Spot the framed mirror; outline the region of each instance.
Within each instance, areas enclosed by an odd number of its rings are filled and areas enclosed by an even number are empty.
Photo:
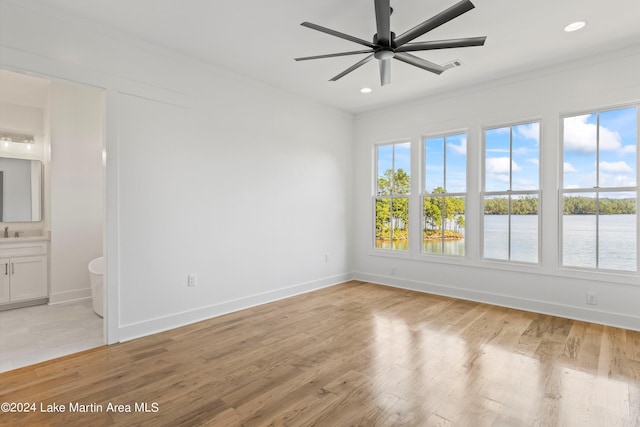
[[[23,159],[0,157],[0,222],[37,222],[42,220],[42,210],[43,166],[41,161],[37,160]]]

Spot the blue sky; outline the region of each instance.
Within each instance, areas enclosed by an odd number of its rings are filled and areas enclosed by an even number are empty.
[[[617,187],[636,186],[637,110],[632,108],[613,110],[600,113],[600,125],[598,130],[597,114],[592,114],[568,117],[563,120],[564,161],[563,187],[567,189],[582,188],[592,188],[596,186],[599,178],[599,187]],[[599,168],[595,168],[598,162],[597,157],[599,151]]]
[[[467,137],[466,133],[446,136],[431,138],[425,140],[425,174],[424,191],[430,193],[437,187],[443,187],[449,193],[457,193],[466,191],[466,159]],[[444,165],[445,159],[445,148],[446,150],[446,178]]]
[[[490,129],[485,132],[485,191],[530,190],[539,190],[539,123],[535,122],[515,126]],[[510,170],[512,175],[510,184]],[[509,163],[511,157],[511,170]]]
[[[634,107],[601,112],[599,116],[601,127],[597,126],[597,113],[563,118],[563,189],[594,188],[599,177],[599,187],[627,187],[636,185],[637,109]],[[540,131],[538,122],[485,130],[485,191],[528,190],[539,190],[539,175]],[[466,192],[466,153],[467,137],[465,133],[424,139],[425,172],[424,192],[432,192],[435,187],[446,187],[448,193]],[[390,168],[403,169],[410,174],[410,143],[401,143],[378,146],[378,177]],[[511,141],[511,189],[509,183],[510,137]],[[599,146],[599,168],[596,168],[598,150]],[[444,166],[446,149],[446,178]]]

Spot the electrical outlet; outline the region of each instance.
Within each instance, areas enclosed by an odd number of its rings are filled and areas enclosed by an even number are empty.
[[[594,292],[587,292],[587,301],[586,299],[587,304],[592,305],[597,305],[597,294]]]
[[[394,266],[392,266],[391,271],[391,275],[396,275],[396,267]]]
[[[188,283],[187,283],[189,287],[193,287],[196,286],[197,282],[197,274],[193,273],[189,273],[191,274],[188,274]]]
[[[330,253],[326,252],[328,253],[325,253],[325,261],[327,264],[330,260]]]

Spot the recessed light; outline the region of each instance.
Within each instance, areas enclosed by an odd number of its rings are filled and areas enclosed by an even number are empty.
[[[571,32],[579,30],[583,28],[586,24],[586,22],[582,21],[576,21],[566,26],[564,29],[565,32]]]
[[[361,89],[360,90],[361,93],[366,93],[364,94],[372,92],[372,89],[367,87],[365,87]]]

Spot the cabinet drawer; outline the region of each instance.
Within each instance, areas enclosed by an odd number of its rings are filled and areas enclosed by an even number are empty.
[[[9,257],[23,256],[40,255],[47,255],[47,242],[26,242],[24,243],[14,243],[0,244],[0,257],[4,258]]]

